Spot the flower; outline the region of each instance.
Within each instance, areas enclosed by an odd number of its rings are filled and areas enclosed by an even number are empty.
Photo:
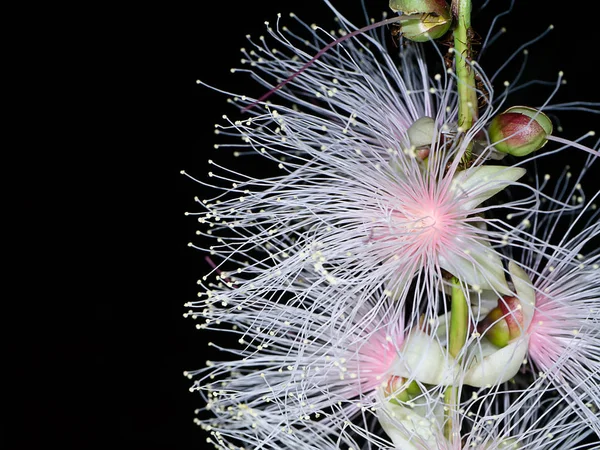
[[[552,450],[590,449],[597,448],[598,441],[586,418],[579,415],[577,408],[552,389],[548,383],[542,382],[530,386],[522,391],[515,390],[496,393],[482,401],[488,409],[478,415],[471,414],[470,427],[471,431],[464,439],[463,449],[475,448],[486,450],[506,449],[515,450],[521,449]],[[472,410],[476,410],[474,403]],[[469,419],[469,412],[465,415]]]
[[[378,408],[381,389],[394,396],[410,387],[420,391],[424,384],[419,381],[424,369],[417,366],[413,374],[410,365],[416,359],[403,356],[406,335],[412,331],[404,323],[404,311],[398,309],[393,301],[380,292],[358,308],[354,298],[348,298],[344,306],[327,309],[322,306],[323,288],[316,287],[307,295],[304,291],[309,280],[303,278],[287,287],[287,292],[303,296],[302,307],[281,305],[278,309],[261,307],[268,301],[223,315],[209,307],[203,314],[208,324],[202,327],[219,329],[214,319],[228,323],[239,337],[241,347],[237,349],[218,346],[221,350],[237,354],[239,358],[231,361],[210,361],[204,370],[187,372],[186,376],[198,378],[192,389],[201,391],[207,401],[207,407],[216,417],[199,422],[221,441],[235,446],[242,440],[249,445],[257,445],[268,438],[273,448],[334,448],[338,440],[353,448],[361,448],[357,442],[364,438],[372,441],[384,442],[375,433],[371,408]],[[439,388],[433,388],[419,397],[439,397]],[[396,375],[400,370],[405,378]],[[305,273],[307,279],[313,275]]]
[[[494,390],[474,392],[468,400],[463,400],[456,408],[449,408],[434,399],[419,405],[398,402],[381,399],[378,417],[384,429],[393,442],[395,449],[410,450],[463,450],[472,449],[485,450],[516,449],[564,450],[597,448],[598,442],[593,429],[589,426],[588,419],[580,414],[576,405],[567,401],[544,379],[539,379],[525,388],[517,388],[513,383],[505,384]],[[437,410],[436,420],[425,421],[418,411],[425,407]],[[446,433],[445,427],[450,427],[450,434]]]
[[[597,246],[590,249],[590,245],[600,237],[600,225],[597,212],[592,211],[589,225],[578,224],[570,225],[557,247],[549,246],[546,255],[536,257],[526,253],[523,257],[531,263],[525,268],[532,280],[533,289],[528,292],[521,303],[532,302],[535,306],[530,323],[524,332],[529,337],[528,354],[531,362],[541,376],[550,378],[562,395],[579,408],[581,414],[588,418],[590,426],[600,435],[600,319],[600,250]],[[551,221],[539,226],[548,237],[558,226],[557,221]],[[574,231],[577,225],[582,225],[579,232]],[[598,191],[592,199],[598,198]],[[584,221],[578,217],[577,222]]]
[[[210,237],[218,236],[218,241],[205,250],[212,252],[221,270],[237,271],[235,288],[226,291],[229,308],[243,307],[266,295],[280,296],[280,286],[309,268],[322,276],[315,281],[332,286],[328,303],[342,302],[347,293],[384,291],[402,306],[414,285],[420,292],[409,298],[427,298],[430,317],[437,316],[441,292],[448,284],[445,279],[450,273],[475,290],[490,289],[503,296],[509,292],[497,247],[503,244],[507,229],[494,215],[496,210],[510,211],[536,207],[534,195],[496,204],[487,202],[508,186],[517,184],[526,171],[520,167],[487,164],[496,150],[481,141],[482,129],[494,111],[491,106],[482,112],[481,119],[465,133],[456,126],[456,96],[452,74],[437,75],[430,80],[419,45],[406,46],[400,55],[401,70],[388,54],[388,49],[371,34],[350,37],[330,52],[326,52],[308,68],[302,69],[311,56],[292,44],[296,39],[305,42],[286,28],[268,30],[276,45],[261,41],[245,52],[255,78],[262,72],[261,81],[267,85],[270,77],[278,80],[297,72],[301,73],[275,92],[282,100],[280,104],[266,104],[237,96],[237,102],[250,107],[249,118],[218,127],[219,134],[241,136],[246,150],[254,150],[277,165],[282,174],[258,180],[231,172],[213,162],[212,179],[234,183],[215,198],[202,201],[207,212],[199,221],[210,226]],[[468,149],[477,155],[466,168],[462,159]],[[353,27],[338,15],[339,22],[349,31]],[[207,293],[219,289],[203,284]],[[424,312],[414,307],[415,315]]]
[[[225,145],[260,154],[279,174],[265,178],[246,176],[213,162],[211,187],[222,190],[217,196],[201,201],[206,212],[198,218],[214,243],[207,248],[214,271],[200,280],[203,300],[189,303],[189,315],[206,319],[198,328],[218,329],[231,326],[240,346],[217,344],[218,349],[237,355],[238,360],[209,362],[206,369],[186,373],[197,380],[192,388],[201,392],[215,418],[198,421],[210,431],[218,448],[246,445],[264,448],[339,449],[341,445],[351,448],[454,449],[472,447],[487,449],[547,443],[540,436],[550,425],[568,430],[561,443],[577,442],[571,435],[587,419],[589,428],[600,433],[597,409],[598,364],[597,251],[585,252],[583,268],[575,258],[600,229],[595,223],[573,238],[549,244],[550,231],[540,238],[540,227],[579,208],[565,204],[558,214],[539,209],[544,200],[554,207],[563,201],[543,194],[536,180],[531,187],[521,182],[531,156],[515,166],[491,162],[503,158],[501,141],[515,138],[494,129],[494,116],[507,98],[508,90],[498,98],[480,66],[462,56],[460,73],[478,76],[483,107],[458,97],[453,70],[430,77],[420,45],[402,45],[398,63],[373,31],[378,23],[358,30],[329,4],[342,28],[329,34],[299,21],[310,32],[309,41],[284,27],[268,28],[271,40],[250,41],[251,50],[243,50],[250,74],[270,90],[259,100],[238,96],[233,99],[248,116],[216,127],[219,135],[243,141]],[[578,148],[597,156],[598,151],[553,135],[549,118],[532,149],[508,153],[521,155],[557,144]],[[538,436],[532,417],[547,418]],[[511,216],[528,216],[518,227],[510,224]],[[542,375],[538,377],[524,363],[527,356]],[[521,186],[526,193],[504,193],[508,186]],[[489,410],[503,406],[507,410],[491,419]],[[511,383],[527,386],[518,397]],[[538,408],[523,418],[524,408]],[[275,93],[276,105],[264,100]]]
[[[232,313],[224,318],[231,328],[228,332],[239,336],[241,346],[210,344],[238,357],[232,360],[208,361],[206,369],[185,373],[196,380],[192,389],[201,392],[213,417],[198,421],[211,435],[212,443],[218,448],[242,446],[276,449],[328,450],[339,449],[341,445],[357,449],[375,445],[384,448],[437,450],[478,448],[484,450],[508,448],[514,443],[573,441],[572,430],[581,430],[582,419],[563,424],[567,414],[563,412],[555,416],[546,411],[566,411],[562,397],[554,392],[548,379],[539,378],[527,390],[521,391],[508,385],[489,390],[475,390],[466,385],[457,384],[457,397],[464,399],[451,408],[444,403],[445,385],[431,385],[426,370],[418,365],[416,354],[408,355],[411,336],[433,331],[424,324],[405,324],[403,311],[398,310],[395,303],[380,292],[381,301],[374,299],[356,311],[354,298],[348,298],[344,309],[332,311],[319,309],[322,293],[317,290],[305,297],[304,309],[282,305],[280,309],[261,309],[260,305]],[[533,417],[562,423],[551,440]],[[210,309],[203,313],[208,322],[203,328],[223,330],[215,321]],[[288,291],[303,296],[302,282],[288,287]],[[426,365],[430,364],[431,352],[424,350],[420,357]],[[453,430],[450,438],[444,433],[447,426]]]
[[[581,207],[576,218],[572,219],[574,212],[566,201],[562,209],[552,212],[541,209],[532,213],[533,235],[545,242],[545,248],[538,252],[526,247],[520,257],[522,267],[513,262],[508,265],[516,296],[497,299],[497,308],[492,299],[481,301],[483,315],[488,311],[502,310],[501,314],[492,319],[492,327],[487,318],[479,322],[478,330],[483,334],[477,345],[471,344],[471,358],[475,359],[464,380],[468,385],[481,386],[493,383],[493,379],[506,382],[520,371],[524,357],[529,360],[532,372],[540,377],[549,379],[560,393],[588,420],[588,425],[600,435],[600,284],[600,249],[595,244],[600,236],[600,224],[594,202],[600,195],[597,191],[590,201]],[[506,343],[491,342],[486,333],[499,325],[503,325],[508,338]],[[562,191],[568,199],[578,187],[568,189],[566,184]],[[558,243],[552,243],[554,235],[561,232]]]

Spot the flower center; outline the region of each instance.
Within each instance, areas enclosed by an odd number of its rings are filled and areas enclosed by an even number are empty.
[[[438,205],[426,204],[414,208],[408,209],[402,218],[397,218],[403,222],[403,226],[406,231],[404,239],[407,240],[412,239],[416,245],[420,246],[428,250],[436,250],[444,238],[448,233],[450,221],[448,216]]]
[[[389,333],[384,329],[376,330],[366,341],[366,342],[356,349],[357,354],[354,360],[354,364],[349,364],[348,370],[351,377],[359,376],[362,393],[365,393],[373,390],[386,381],[390,369],[397,356],[398,349],[402,346],[404,339],[403,332],[399,329],[395,332]]]
[[[573,312],[560,303],[547,298],[542,295],[538,295],[536,299],[536,310],[534,314],[528,331],[530,335],[529,352],[532,359],[539,365],[543,367],[551,367],[555,362],[559,360],[564,349],[564,341],[566,337],[569,341],[577,329],[578,325],[577,320],[573,320]]]

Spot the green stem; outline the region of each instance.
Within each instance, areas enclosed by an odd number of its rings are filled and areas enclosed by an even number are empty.
[[[444,424],[444,435],[448,441],[452,442],[452,430],[453,424],[451,414],[451,407],[457,404],[458,388],[451,385],[449,385],[444,392],[444,403],[449,406],[446,412],[446,420]]]
[[[456,18],[456,25],[453,33],[454,39],[455,64],[458,81],[459,108],[458,111],[458,126],[464,132],[471,128],[478,115],[478,105],[474,71],[469,63],[472,58],[472,52],[469,32],[471,29],[471,0],[453,0],[452,5],[452,9]],[[465,162],[468,163],[471,157],[471,144],[469,142],[465,156]]]
[[[468,305],[461,287],[457,278],[453,276],[452,283],[451,306],[450,328],[449,343],[448,350],[455,359],[465,344],[468,330]]]
[[[457,358],[461,350],[464,346],[466,342],[468,330],[469,310],[468,304],[458,279],[454,276],[452,280],[451,301],[450,326],[448,350],[452,357]],[[444,401],[448,408],[446,420],[444,428],[444,434],[448,440],[452,441],[452,428],[451,411],[458,403],[458,388],[451,385],[446,388],[444,395]]]

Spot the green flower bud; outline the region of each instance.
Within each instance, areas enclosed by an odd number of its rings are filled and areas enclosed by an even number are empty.
[[[398,376],[393,375],[388,378],[387,382],[384,387],[383,392],[385,396],[388,400],[394,404],[398,405],[402,402],[406,402],[410,400],[410,396],[406,389],[402,389],[406,381],[407,380],[403,378]]]
[[[538,150],[546,144],[547,140],[547,136],[552,134],[553,128],[551,120],[544,114],[536,109],[520,106],[510,108],[493,118],[489,128],[489,133],[490,139],[494,146],[498,151],[516,156],[524,156]]]
[[[444,35],[450,27],[452,22],[452,16],[448,5],[445,0],[389,0],[389,7],[395,12],[399,12],[403,15],[409,18],[401,23],[401,33],[406,39],[417,42],[425,42],[431,39],[436,39]],[[415,16],[415,19],[410,19],[411,14]]]
[[[500,348],[507,346],[510,340],[509,335],[510,335],[507,323],[503,318],[504,314],[500,308],[496,307],[490,311],[483,321],[479,322],[477,326],[478,332],[486,337],[491,343]]]
[[[505,296],[500,300],[498,300],[498,306],[490,311],[483,321],[477,323],[477,331],[485,336],[491,343],[500,348],[507,346],[512,340],[520,336],[523,326],[523,316],[520,301],[515,297]]]
[[[422,391],[419,385],[416,381],[413,380],[408,386],[407,389],[408,395],[412,398],[422,395]]]
[[[401,403],[410,401],[415,397],[422,394],[422,392],[417,382],[413,380],[407,387],[406,384],[407,379],[393,375],[388,378],[387,383],[383,387],[384,396],[393,404],[400,405]]]

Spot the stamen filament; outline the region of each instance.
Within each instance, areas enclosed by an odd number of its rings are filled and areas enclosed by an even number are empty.
[[[409,16],[398,16],[383,20],[369,25],[353,31],[331,42],[321,49],[308,61],[299,69],[286,79],[269,91],[261,96],[257,100],[243,108],[242,113],[247,111],[266,99],[302,73],[327,51],[340,43],[357,35],[362,34],[372,29],[391,24],[409,20],[413,20],[426,17],[428,14],[413,14]]]

